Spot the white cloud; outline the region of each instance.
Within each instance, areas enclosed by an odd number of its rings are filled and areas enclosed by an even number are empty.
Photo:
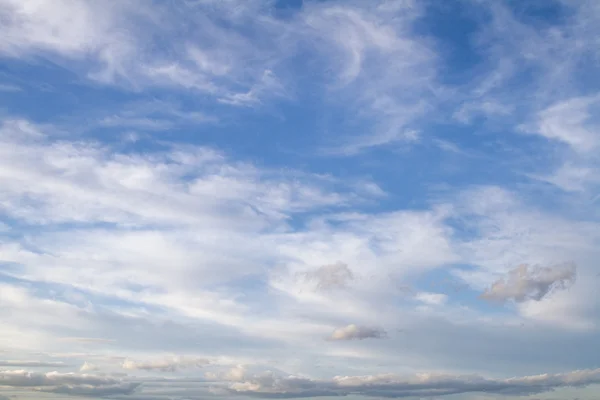
[[[218,102],[236,106],[246,106],[250,107],[260,104],[263,97],[272,97],[276,96],[281,97],[286,97],[288,95],[284,86],[274,74],[271,70],[265,70],[260,80],[256,83],[246,92],[228,94],[218,99]]]
[[[226,283],[238,279],[261,279],[284,296],[296,297],[297,272],[305,272],[314,265],[333,266],[336,281],[340,272],[345,283],[348,271],[334,264],[341,258],[360,268],[352,272],[361,295],[356,299],[328,299],[317,308],[322,312],[346,316],[361,324],[371,324],[370,300],[393,290],[386,274],[394,271],[402,273],[417,267],[430,268],[455,259],[441,215],[435,212],[398,212],[378,216],[358,215],[342,221],[315,218],[313,227],[304,232],[290,232],[285,222],[290,214],[363,201],[353,194],[354,184],[339,193],[321,190],[321,185],[338,185],[335,180],[302,175],[302,181],[260,170],[250,165],[228,162],[226,157],[210,149],[193,147],[179,148],[142,155],[116,153],[112,149],[89,142],[56,141],[42,133],[41,128],[19,121],[7,121],[2,131],[2,140],[7,144],[2,163],[3,210],[29,224],[46,227],[64,223],[76,223],[77,229],[45,234],[43,229],[28,239],[35,242],[37,251],[33,252],[22,242],[4,243],[0,249],[3,259],[19,266],[15,275],[36,282],[50,282],[149,306],[164,307],[177,314],[234,326],[252,335],[295,341],[307,334],[323,337],[336,322],[305,323],[297,319],[279,320],[277,314],[269,314],[258,324],[252,320],[252,306],[241,300],[235,289],[228,289]],[[266,279],[267,274],[280,271],[291,278],[290,284]],[[319,275],[319,282],[303,282],[313,290],[315,284],[329,286],[334,282]],[[81,330],[62,336],[95,336],[97,332]],[[224,285],[214,289],[205,289],[211,285]],[[111,337],[98,336],[102,340],[115,340]],[[270,271],[264,265],[278,265]],[[98,228],[99,223],[115,225]],[[376,279],[365,279],[376,273]]]
[[[553,105],[547,108],[539,113],[535,125],[527,130],[551,140],[562,142],[568,145],[578,152],[586,153],[593,152],[600,141],[600,135],[597,128],[589,124],[592,115],[589,109],[597,105],[598,101],[597,96],[589,97],[572,98]]]
[[[122,106],[113,114],[100,117],[97,123],[92,125],[91,130],[98,128],[109,128],[126,130],[130,129],[142,132],[167,132],[177,128],[198,126],[217,122],[218,118],[206,114],[195,109],[187,109],[180,104],[174,101],[159,100],[155,99],[148,101],[142,101],[129,103]],[[129,140],[134,142],[140,138],[133,137]],[[86,119],[83,123],[87,123]]]
[[[244,380],[248,372],[245,366],[241,365],[236,365],[227,371],[222,373],[208,372],[205,375],[207,379],[219,381],[226,381],[239,382]]]
[[[337,80],[332,87],[332,96],[347,104],[350,97],[355,114],[351,119],[361,127],[360,120],[369,121],[369,127],[364,135],[350,135],[344,143],[326,150],[330,153],[352,155],[367,149],[393,143],[409,143],[418,139],[418,132],[412,126],[415,120],[423,115],[434,101],[430,88],[436,85],[436,58],[428,44],[412,32],[413,24],[421,11],[417,3],[409,1],[383,3],[370,7],[362,8],[352,6],[344,7],[336,4],[310,5],[303,17],[316,36],[319,50],[326,54],[324,59],[335,67],[338,73]],[[350,124],[346,129],[357,129]]]
[[[543,175],[529,174],[532,178],[549,183],[567,192],[575,193],[574,192],[584,193],[589,190],[591,184],[597,184],[599,181],[596,168],[588,164],[580,162],[576,164],[570,161],[568,161],[549,174]]]
[[[211,101],[234,106],[257,106],[270,99],[294,98],[295,88],[301,86],[293,67],[305,52],[319,61],[311,65],[311,74],[331,88],[323,94],[334,104],[344,105],[365,133],[361,135],[345,135],[343,143],[335,143],[331,151],[343,154],[354,154],[369,148],[395,142],[410,142],[418,140],[418,130],[411,126],[435,102],[430,89],[435,86],[436,61],[432,46],[413,31],[413,25],[421,12],[418,3],[404,1],[386,2],[373,6],[357,3],[308,3],[291,18],[284,21],[273,16],[271,2],[259,1],[252,8],[236,0],[231,9],[204,2],[186,2],[170,7],[136,1],[120,2],[111,1],[101,7],[92,1],[26,1],[2,0],[0,11],[7,23],[8,34],[0,44],[0,55],[17,58],[41,56],[102,82],[122,85],[137,90],[148,86],[203,92]],[[105,122],[143,126],[157,129],[165,123],[136,119],[112,118]],[[347,132],[354,130],[350,124],[340,128]],[[171,41],[168,48],[158,38]],[[255,32],[252,38],[245,35],[249,31]],[[365,128],[373,122],[374,129]]]
[[[123,298],[168,308],[168,318],[179,318],[185,309],[188,324],[206,320],[227,323],[253,336],[275,340],[270,343],[288,343],[303,352],[303,358],[309,359],[324,349],[314,344],[332,331],[331,326],[340,326],[352,316],[357,326],[375,326],[380,323],[390,332],[388,326],[399,321],[415,330],[411,334],[424,339],[411,341],[415,353],[427,354],[428,366],[449,354],[455,354],[452,349],[442,348],[427,351],[423,345],[437,336],[425,336],[427,330],[438,332],[456,329],[453,325],[418,326],[424,322],[403,307],[373,307],[394,297],[387,297],[384,280],[366,279],[376,273],[385,277],[388,271],[407,274],[430,270],[455,259],[456,242],[446,229],[444,218],[453,215],[445,212],[407,212],[381,215],[380,219],[370,215],[333,215],[329,226],[317,217],[309,232],[280,232],[260,237],[272,244],[273,250],[287,262],[293,257],[305,261],[298,270],[306,272],[307,265],[328,265],[339,259],[347,260],[357,267],[355,282],[357,289],[351,296],[322,293],[326,301],[310,305],[301,300],[271,292],[266,300],[246,294],[243,301],[227,290],[213,292],[213,298],[199,286],[192,291],[185,291],[173,279],[173,270],[161,277],[160,287],[172,288],[169,292],[133,291]],[[468,259],[480,265],[480,270],[497,273],[505,261],[495,254],[507,256],[506,247],[514,249],[519,258],[539,241],[555,251],[549,254],[544,246],[540,251],[551,259],[564,250],[559,245],[588,252],[587,244],[581,241],[582,227],[569,225],[559,220],[544,220],[545,216],[525,213],[515,196],[492,189],[486,191],[467,194],[458,201],[465,208],[472,207],[481,218],[476,237],[469,240]],[[189,348],[200,339],[197,332],[207,328],[191,328],[193,339],[185,342],[179,338],[185,337],[183,327],[165,325],[164,329],[172,332],[174,336],[154,336],[154,328],[141,322],[138,318],[114,321],[109,325],[96,322],[100,315],[81,320],[61,308],[52,308],[44,301],[31,303],[31,308],[13,308],[16,304],[30,302],[18,292],[11,294],[10,290],[1,290],[5,297],[13,299],[6,309],[12,324],[17,324],[16,315],[34,315],[20,326],[28,326],[31,333],[44,322],[50,326],[59,318],[69,335],[115,335],[110,337],[119,339],[119,346],[139,346],[149,351],[159,351],[161,343],[171,346],[176,341]],[[31,237],[39,248],[52,248],[53,254],[62,254],[67,245],[76,255],[74,264],[65,270],[63,278],[56,273],[44,276],[55,281],[73,282],[81,259],[90,267],[94,261],[88,254],[119,254],[129,248],[126,244],[118,250],[98,250],[98,238],[113,234],[110,230],[104,231],[78,251],[84,231],[80,230],[75,241],[73,234],[52,232],[51,238]],[[104,287],[98,275],[93,283],[104,295],[118,294],[129,287],[117,279]],[[464,336],[477,318],[462,309],[460,323],[465,323],[465,329],[451,338],[463,337],[462,347],[453,346],[466,354],[471,354],[464,346]],[[268,354],[284,363],[293,363],[294,358],[286,351],[264,344],[265,348],[255,352]],[[25,259],[25,265],[49,265],[53,257],[45,256],[39,259]],[[365,362],[365,367],[355,366],[345,367],[341,353],[330,359],[338,368],[365,368],[371,361]],[[224,341],[223,327],[218,325],[206,335]],[[130,265],[151,248],[156,248],[155,243],[131,259],[123,259],[120,265]],[[563,312],[578,316],[581,305],[574,301]],[[360,345],[383,341],[357,341],[338,343],[334,346]],[[563,302],[536,312],[551,316]],[[147,341],[133,332],[134,328],[143,330],[148,337],[160,342]],[[150,259],[142,259],[137,274],[147,271]],[[450,308],[443,308],[439,318],[454,319]],[[151,320],[160,325],[164,314],[154,312]],[[483,283],[489,286],[498,276],[490,273]],[[105,344],[84,343],[85,347],[108,348]],[[264,307],[269,301],[278,305],[276,312]],[[368,248],[373,258],[360,259]],[[32,278],[44,270],[29,269]],[[481,341],[491,333],[477,331]],[[523,232],[543,234],[539,237],[524,236]],[[432,244],[441,253],[433,253],[427,244]],[[376,357],[389,357],[389,348]],[[364,353],[357,351],[361,359],[371,360]],[[253,313],[260,309],[268,311],[259,316]],[[519,341],[513,338],[506,340],[513,345]],[[240,345],[239,352],[252,351]],[[49,337],[61,332],[45,332]],[[150,355],[138,359],[154,360]],[[493,241],[501,242],[501,246],[494,247]],[[223,351],[227,346],[220,346],[217,351]],[[234,340],[246,339],[242,334]],[[311,367],[304,367],[304,371],[311,371]],[[514,235],[514,243],[508,239]],[[384,268],[389,261],[390,269]],[[306,316],[303,320],[298,314]]]
[[[453,115],[454,118],[460,122],[467,124],[471,122],[474,117],[481,115],[488,117],[492,116],[501,117],[505,117],[509,115],[513,112],[513,108],[507,105],[501,104],[490,100],[489,101],[466,103],[461,106]]]
[[[100,7],[92,8],[93,4],[80,1],[61,1],[53,3],[48,1],[23,1],[3,0],[0,4],[6,31],[1,44],[0,50],[11,55],[39,50],[49,50],[68,55],[82,54],[88,51],[96,50],[103,45],[109,45],[114,36],[102,37],[99,32],[108,32],[110,27],[109,15],[118,4],[113,4],[106,8]],[[64,13],[67,9],[71,13]]]
[[[471,15],[481,28],[472,37],[474,54],[483,60],[478,66],[469,70],[469,75],[464,84],[453,91],[459,101],[453,116],[462,123],[472,122],[475,115],[482,114],[487,117],[497,117],[484,122],[485,126],[509,135],[517,131],[538,135],[552,143],[562,145],[581,154],[591,154],[597,145],[597,139],[592,126],[584,124],[589,103],[595,96],[587,78],[598,66],[599,57],[596,45],[600,15],[597,5],[590,1],[556,2],[545,6],[565,17],[561,23],[546,21],[533,10],[540,10],[541,5],[510,5],[502,2],[484,1],[473,1],[468,4],[474,11]],[[536,154],[535,167],[555,165],[554,152],[540,152],[539,144],[535,143],[534,148],[525,150],[522,143],[513,146],[510,139],[503,135],[499,139],[516,157],[513,168],[523,168],[522,157]]]
[[[174,372],[182,369],[203,367],[209,364],[209,360],[205,359],[178,357],[171,358],[166,358],[161,360],[145,361],[141,361],[125,360],[122,365],[122,369],[133,370],[140,370],[151,371],[155,370],[165,372]]]
[[[209,148],[195,147],[182,147],[152,154],[121,154],[112,152],[110,148],[91,142],[54,141],[32,126],[20,121],[4,121],[0,133],[0,140],[6,147],[2,155],[4,160],[2,179],[5,189],[1,206],[9,213],[18,213],[20,218],[39,223],[66,221],[106,222],[130,224],[153,220],[158,224],[180,223],[195,224],[200,214],[209,219],[219,207],[237,216],[229,221],[235,225],[243,221],[261,224],[271,219],[285,219],[285,212],[305,210],[324,205],[341,205],[345,200],[343,195],[325,191],[318,186],[319,177],[313,176],[315,185],[278,181],[278,176],[270,171],[261,171],[249,164],[228,162],[223,155]],[[45,183],[26,191],[16,181],[29,180]],[[31,202],[41,201],[39,207],[31,207]],[[70,208],[66,206],[69,202],[79,204]],[[200,204],[196,199],[199,195],[204,199]],[[97,177],[90,180],[90,174]]]
[[[595,120],[594,116],[599,104],[598,96],[588,96],[586,97],[573,97],[550,106],[538,113],[534,122],[525,125],[521,128],[527,132],[545,137],[552,142],[567,145],[567,150],[558,153],[558,160],[552,160],[550,164],[558,164],[558,168],[553,166],[551,172],[539,172],[528,174],[532,178],[549,183],[571,194],[583,194],[593,198],[600,182],[597,176],[599,166],[595,151],[600,143],[600,127]]]
[[[100,121],[100,126],[112,127],[135,128],[145,130],[166,130],[173,127],[172,121],[158,119],[146,118],[128,118],[120,116],[109,116],[111,117],[106,117]]]
[[[527,301],[516,305],[516,311],[525,318],[541,324],[567,330],[593,330],[598,317],[588,301],[593,292],[592,276],[595,276],[598,236],[599,232],[596,222],[575,220],[550,210],[544,211],[526,202],[515,193],[487,188],[469,192],[461,197],[454,209],[457,213],[455,221],[468,230],[469,235],[457,238],[459,251],[465,263],[477,268],[455,269],[452,273],[469,285],[471,289],[483,293],[494,285],[505,302],[504,295],[523,301],[543,296],[543,301]],[[535,266],[559,266],[551,273],[546,273],[548,267],[542,268],[537,275]],[[514,267],[523,264],[530,266],[519,275]],[[577,266],[577,281],[574,274],[571,263]],[[559,289],[564,285],[570,290],[551,290],[555,286]],[[570,264],[560,265],[561,260],[567,260]],[[552,291],[552,296],[547,295],[547,289]],[[499,277],[506,277],[507,281],[503,282]]]
[[[358,326],[354,324],[353,324],[337,329],[329,336],[329,340],[337,341],[354,340],[361,340],[371,338],[382,338],[386,336],[386,332],[380,329],[376,328],[362,326]]]
[[[395,183],[380,182],[393,191],[386,197],[376,183],[346,175],[346,181],[298,171],[281,171],[242,161],[209,147],[156,142],[149,132],[142,143],[127,144],[127,152],[105,142],[94,130],[80,136],[21,120],[4,120],[0,134],[0,212],[8,218],[1,233],[0,268],[10,282],[0,284],[0,341],[21,350],[60,348],[83,372],[98,366],[116,381],[95,385],[58,383],[38,387],[58,395],[127,396],[133,384],[126,378],[122,382],[108,371],[119,366],[145,376],[174,370],[182,374],[196,375],[197,358],[161,358],[161,354],[195,354],[199,342],[207,354],[201,357],[230,359],[222,365],[256,362],[265,367],[288,368],[296,377],[254,373],[249,366],[205,375],[224,386],[213,389],[265,397],[328,395],[437,396],[483,391],[496,395],[539,393],[569,382],[590,382],[576,374],[489,380],[472,376],[425,374],[406,379],[394,373],[436,369],[534,373],[548,364],[550,369],[589,366],[596,362],[586,349],[595,347],[598,316],[593,281],[600,232],[592,209],[549,210],[526,186],[482,187],[428,198],[419,190],[396,197]],[[477,115],[497,117],[505,125],[524,125],[533,136],[488,137],[503,158],[503,141],[545,142],[545,152],[530,155],[536,171],[526,174],[585,197],[597,182],[595,96],[580,95],[567,81],[582,59],[579,46],[598,26],[578,16],[555,29],[529,29],[497,2],[477,2],[494,10],[489,26],[505,45],[491,46],[487,61],[498,66],[465,88],[472,93],[440,89],[435,45],[412,30],[421,21],[421,2],[306,2],[280,19],[271,1],[109,2],[101,7],[91,1],[0,1],[0,20],[6,22],[7,36],[0,38],[0,56],[42,63],[46,60],[98,82],[133,89],[114,98],[138,98],[139,102],[93,111],[93,129],[160,131],[161,139],[186,128],[177,143],[208,130],[207,143],[247,111],[227,106],[268,108],[274,98],[290,100],[310,92],[309,108],[329,107],[331,137],[325,138],[333,153],[354,154],[376,147],[428,140],[423,115],[434,122],[452,115],[460,122],[471,123]],[[450,274],[468,289],[517,304],[488,316],[478,302],[420,287],[421,279]],[[198,398],[206,382],[160,382],[138,396]],[[471,159],[468,172],[500,181],[522,171],[491,156],[484,161]],[[510,270],[519,264],[552,265],[556,260],[577,260],[577,274]],[[437,141],[457,157],[466,153],[452,141]],[[478,162],[500,162],[503,173],[480,168]],[[414,177],[420,188],[430,189],[429,175]],[[570,330],[579,330],[576,348],[568,345]],[[30,361],[29,367],[51,367],[52,361]],[[355,376],[393,369],[394,375]],[[397,289],[414,283],[411,297]],[[376,166],[376,179],[392,179]],[[551,290],[565,281],[573,290]],[[359,340],[389,333],[387,340]],[[518,84],[521,71],[533,82]],[[352,164],[348,172],[371,166]],[[342,377],[317,380],[332,375],[322,367]]]
[[[423,303],[430,305],[442,305],[446,303],[448,299],[448,296],[442,293],[435,293],[422,292],[414,294],[415,299]]]
[[[266,88],[263,74],[268,70],[267,53],[234,31],[224,29],[209,16],[232,17],[227,11],[200,3],[194,4],[186,2],[170,8],[157,4],[150,5],[137,1],[110,1],[100,6],[92,1],[23,1],[3,0],[0,4],[0,14],[6,23],[6,34],[0,42],[0,53],[7,57],[29,57],[40,55],[100,82],[124,85],[134,89],[147,86],[171,87],[197,90],[219,98],[235,98],[239,95],[239,86],[248,88],[248,99],[271,94],[272,85]],[[170,45],[168,49],[156,39],[157,35],[170,38],[176,45]],[[182,30],[183,24],[195,27],[193,36]],[[200,48],[200,44],[219,43],[214,47]],[[254,54],[255,63],[248,62],[250,54]]]

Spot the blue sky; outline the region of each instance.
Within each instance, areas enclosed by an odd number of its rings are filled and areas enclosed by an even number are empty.
[[[600,3],[592,0],[446,0],[192,0],[170,1],[114,0],[0,0],[0,399],[193,400],[211,398],[391,398],[469,400],[597,399],[600,369],[594,349],[600,346],[597,286],[600,236],[599,122]]]

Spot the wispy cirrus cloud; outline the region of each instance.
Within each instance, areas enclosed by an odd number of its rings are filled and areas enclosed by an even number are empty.
[[[367,149],[393,143],[409,143],[418,139],[418,132],[412,124],[436,101],[430,90],[436,83],[436,58],[428,43],[412,32],[414,23],[422,11],[420,3],[412,2],[389,2],[364,10],[352,7],[332,6],[326,5],[309,7],[305,18],[309,27],[326,40],[319,50],[333,54],[330,60],[339,74],[331,89],[334,97],[348,103],[349,98],[357,116],[351,118],[356,125],[349,124],[343,129],[354,130],[362,128],[361,121],[370,121],[371,128],[362,135],[350,135],[346,141],[329,152],[351,155]]]
[[[12,84],[6,84],[0,83],[0,92],[19,92],[22,90],[19,86]]]
[[[263,79],[264,65],[256,64],[255,75],[245,77],[245,83],[237,79],[250,70],[252,64],[248,63],[242,72],[238,63],[249,59],[250,52],[260,50],[237,32],[224,29],[209,16],[226,11],[213,8],[206,4],[183,3],[170,8],[156,4],[149,6],[136,1],[106,3],[101,6],[89,1],[71,1],[25,3],[6,0],[0,4],[0,11],[7,22],[7,34],[0,46],[0,52],[9,57],[30,57],[41,55],[62,63],[57,57],[64,57],[70,61],[63,64],[99,82],[122,84],[132,88],[154,85],[162,87],[178,87],[196,90],[221,98],[232,98],[239,92],[235,85],[250,88]],[[205,40],[217,41],[220,46],[201,48],[190,39],[181,41],[184,31],[177,31],[177,25],[183,23],[196,27],[196,36]],[[175,41],[169,47],[148,35],[149,32],[158,32]],[[258,58],[265,62],[266,55]]]
[[[561,142],[569,146],[577,152],[582,153],[592,152],[597,145],[600,138],[593,126],[587,126],[591,121],[591,111],[600,99],[594,95],[593,97],[576,98],[572,98],[550,106],[539,113],[533,125],[530,129],[531,133],[540,135],[550,140]]]
[[[594,191],[597,190],[598,181],[595,177],[599,165],[594,150],[598,145],[600,138],[598,131],[599,127],[593,116],[598,107],[598,96],[588,96],[586,97],[574,97],[551,105],[538,113],[531,123],[522,126],[524,131],[533,134],[539,135],[564,147],[553,162],[554,168],[550,172],[530,174],[534,178],[549,183],[562,190],[568,192],[592,193],[591,197],[595,195]]]
[[[412,31],[412,26],[422,10],[417,2],[396,1],[366,8],[359,4],[307,4],[285,23],[269,14],[267,2],[256,2],[262,6],[246,7],[236,2],[235,13],[211,3],[182,3],[172,7],[153,5],[149,7],[138,2],[112,2],[101,7],[90,1],[24,4],[6,0],[0,6],[6,18],[10,32],[0,48],[5,57],[19,58],[40,55],[60,62],[61,57],[69,59],[63,64],[99,81],[139,89],[150,86],[176,90],[191,90],[203,93],[217,103],[235,106],[258,106],[266,99],[293,97],[300,84],[289,71],[295,60],[305,52],[324,61],[313,66],[313,74],[330,88],[321,94],[335,107],[352,104],[350,123],[340,128],[343,140],[326,151],[341,154],[355,154],[367,149],[397,142],[409,143],[418,139],[418,130],[412,124],[435,102],[429,88],[435,85],[435,55],[429,44]],[[152,129],[166,129],[168,122],[112,116],[103,123],[140,126]],[[166,47],[149,32],[157,32],[176,43]],[[243,34],[249,30],[261,39],[260,45]],[[348,134],[357,128],[366,132],[360,135]],[[63,15],[74,15],[77,24]],[[369,123],[374,128],[364,129]]]

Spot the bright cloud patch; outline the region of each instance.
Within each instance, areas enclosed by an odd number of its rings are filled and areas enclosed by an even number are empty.
[[[95,364],[90,363],[86,361],[80,368],[79,370],[82,372],[93,371],[95,371],[99,369]]]

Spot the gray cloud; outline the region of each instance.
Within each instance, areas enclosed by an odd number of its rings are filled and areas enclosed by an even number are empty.
[[[566,264],[550,267],[533,267],[526,265],[522,265],[510,271],[506,279],[501,279],[493,283],[491,287],[484,292],[481,297],[487,300],[498,301],[504,302],[508,300],[513,300],[518,303],[530,300],[540,301],[552,291],[556,289],[565,289],[574,283],[576,276],[576,266],[573,264]]]
[[[12,371],[0,371],[0,386],[5,386],[29,388],[39,391],[77,395],[97,395],[99,396],[113,394],[131,394],[141,383],[126,382],[109,377],[83,374],[65,373],[52,372],[46,373],[38,373],[21,370],[14,370]]]
[[[76,396],[98,396],[121,395],[128,395],[134,392],[141,383],[128,382],[130,383],[123,383],[111,385],[94,386],[90,385],[62,385],[54,387],[37,389],[38,391],[52,393],[64,394]]]
[[[41,367],[60,368],[64,368],[69,366],[62,362],[46,362],[42,361],[22,360],[0,360],[0,367]]]
[[[528,376],[505,379],[490,379],[475,375],[418,374],[411,377],[403,377],[392,374],[361,376],[339,376],[329,380],[314,380],[292,376],[279,377],[270,372],[259,374],[245,381],[230,384],[227,390],[231,393],[264,397],[279,398],[360,395],[366,396],[395,398],[429,396],[442,396],[455,394],[478,393],[521,396],[546,392],[563,387],[581,387],[600,382],[600,369],[582,370],[565,373]]]
[[[355,278],[352,271],[347,264],[338,261],[337,263],[325,265],[300,274],[304,279],[306,281],[315,285],[315,290],[325,290],[337,288],[344,288]]]
[[[63,338],[63,340],[68,341],[86,343],[112,343],[116,341],[111,339],[95,338],[79,338],[73,337],[75,338]]]
[[[345,327],[339,328],[334,331],[328,339],[333,341],[354,340],[361,340],[371,338],[381,338],[385,337],[386,333],[385,331],[377,328],[368,327],[352,324]]]

